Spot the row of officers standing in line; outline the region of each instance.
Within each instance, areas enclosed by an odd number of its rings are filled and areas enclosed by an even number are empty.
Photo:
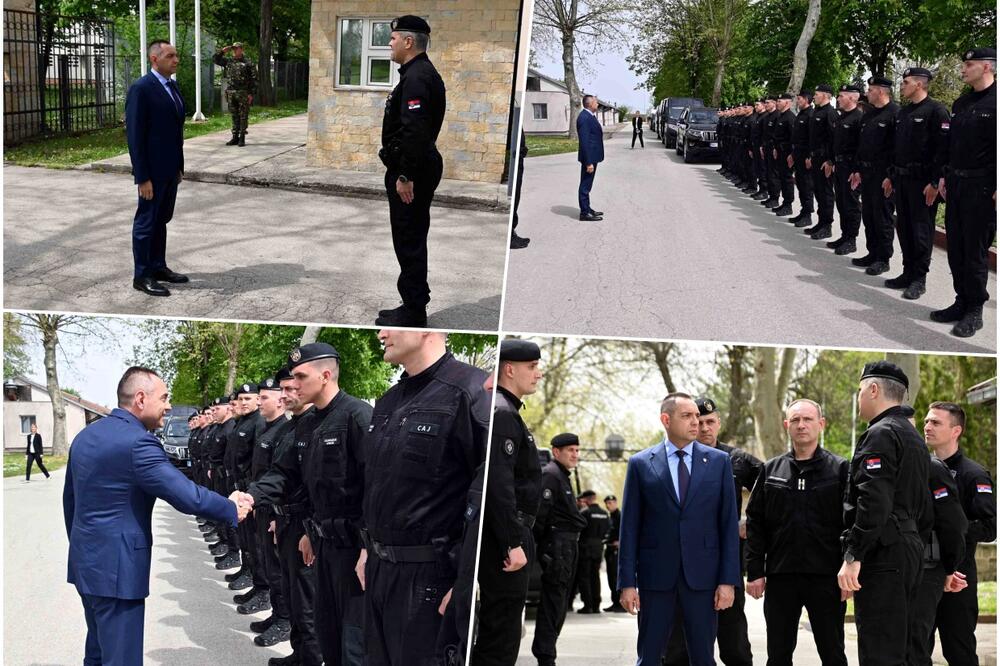
[[[333,346],[320,342],[302,345],[289,353],[287,365],[259,384],[241,384],[233,395],[220,397],[192,418],[189,444],[195,481],[227,496],[237,490],[241,501],[253,505],[252,513],[236,528],[198,519],[220,570],[234,570],[226,576],[232,590],[248,590],[234,598],[241,615],[271,610],[268,618],[251,623],[255,644],[266,646],[290,639],[292,654],[269,659],[269,664],[439,665],[463,662],[471,612],[476,530],[487,441],[491,395],[486,389],[487,373],[456,359],[446,348],[446,335],[438,332],[380,330],[385,361],[403,366],[403,375],[373,406],[339,388],[341,358]]]
[[[948,260],[956,299],[950,306],[929,313],[933,321],[953,324],[952,335],[970,337],[983,327],[982,308],[987,299],[988,253],[996,234],[996,49],[976,48],[963,53],[961,78],[972,89],[955,101],[950,112],[927,93],[934,73],[923,67],[906,68],[899,90],[908,103],[902,107],[892,100],[893,80],[879,76],[869,77],[867,95],[860,85],[846,84],[840,87],[833,107],[834,87],[824,84],[795,95],[788,93],[720,110],[718,129],[723,174],[745,193],[780,216],[791,216],[797,187],[801,211],[788,220],[815,240],[831,238],[835,206],[840,219],[840,237],[826,244],[839,255],[856,253],[858,232],[864,227],[865,254],[851,261],[872,277],[887,272],[894,249],[894,235],[898,231],[903,267],[902,273],[884,281],[885,287],[903,290],[903,297],[913,301],[925,293],[932,252],[938,205],[944,201]],[[818,212],[818,221],[813,225],[813,211]]]
[[[937,630],[947,662],[954,665],[977,665],[975,630],[978,618],[976,544],[996,540],[996,504],[990,472],[964,455],[959,442],[965,428],[965,411],[953,402],[933,402],[923,420],[923,436],[915,429],[913,408],[903,404],[910,381],[892,362],[866,364],[859,385],[859,413],[869,423],[849,461],[820,446],[825,423],[822,406],[809,399],[797,399],[786,408],[784,423],[791,445],[790,450],[763,463],[747,452],[718,441],[722,418],[713,400],[698,397],[699,442],[729,454],[738,514],[742,514],[743,490],[751,491],[745,519],[739,523],[740,567],[746,577],[745,589],[737,588],[733,606],[718,612],[717,638],[721,660],[728,666],[753,664],[745,607],[745,593],[764,600],[769,666],[792,665],[802,607],[807,609],[817,650],[823,664],[846,665],[844,626],[847,599],[854,596],[860,663],[930,665]],[[556,644],[572,598],[578,563],[584,562],[581,537],[599,511],[580,512],[569,478],[579,459],[579,438],[568,432],[551,439],[553,459],[541,469],[535,439],[519,414],[525,397],[535,392],[542,377],[539,347],[529,341],[510,339],[501,344],[479,569],[478,633],[471,653],[473,666],[513,666],[520,648],[521,624],[531,566],[537,559],[543,571],[532,653],[540,666],[556,664]],[[676,620],[661,662],[680,666],[690,663],[680,620]]]

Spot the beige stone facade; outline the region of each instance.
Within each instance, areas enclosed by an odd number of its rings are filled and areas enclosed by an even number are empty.
[[[362,86],[348,87],[337,85],[339,21],[344,18],[390,18],[407,13],[425,17],[432,29],[428,56],[439,71],[447,89],[447,111],[437,144],[444,160],[444,178],[499,184],[503,175],[518,28],[519,0],[384,0],[377,3],[360,0],[313,0],[312,7],[307,159],[310,165],[373,172],[384,169],[377,156],[384,106],[389,89]]]

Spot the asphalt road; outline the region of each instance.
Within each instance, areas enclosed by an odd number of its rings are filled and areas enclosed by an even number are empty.
[[[4,663],[19,666],[81,664],[86,631],[82,605],[74,587],[66,582],[67,541],[61,501],[65,470],[57,470],[48,481],[39,474],[28,484],[21,477],[4,478]],[[292,650],[287,642],[269,649],[253,645],[249,622],[265,618],[267,613],[248,616],[238,615],[222,576],[228,572],[216,571],[194,519],[179,513],[161,500],[153,511],[153,540],[150,591],[145,610],[145,664],[171,666],[265,664],[270,657],[287,655]]]
[[[132,288],[131,225],[137,198],[129,175],[4,166],[4,308],[226,319],[328,323],[371,326],[379,309],[399,304],[396,282],[398,271],[389,229],[387,204],[383,201],[196,182],[181,183],[174,219],[168,226],[167,260],[172,269],[190,275],[191,284],[176,286],[169,298],[150,297]],[[509,215],[434,206],[429,240],[430,326],[452,330],[497,330]]]
[[[602,222],[580,222],[577,200],[579,169],[575,153],[526,159],[518,233],[532,239],[529,248],[510,252],[502,325],[505,331],[621,337],[654,338],[973,353],[996,353],[996,300],[986,304],[984,329],[969,340],[950,336],[950,325],[930,322],[928,313],[954,301],[945,251],[935,249],[926,294],[916,302],[902,299],[901,292],[883,288],[882,281],[902,271],[898,246],[888,274],[872,277],[850,264],[850,257],[841,257],[743,195],[715,171],[719,163],[686,164],[651,135],[644,148],[629,149],[630,136],[623,132],[606,141],[606,161],[599,165],[591,197],[593,207],[606,213]],[[988,291],[996,296],[996,277],[991,272]]]

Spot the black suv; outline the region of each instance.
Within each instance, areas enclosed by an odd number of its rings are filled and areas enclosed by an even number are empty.
[[[190,478],[192,472],[191,467],[192,463],[188,446],[190,431],[187,420],[197,411],[194,407],[177,406],[172,408],[168,415],[164,419],[163,428],[158,433],[164,450],[171,462],[183,473]]]
[[[678,120],[685,108],[703,106],[703,100],[695,98],[668,97],[661,101],[658,114],[660,129],[659,135],[666,148],[675,148],[677,144],[678,132]]]
[[[718,117],[716,108],[704,107],[688,107],[683,110],[678,118],[677,125],[676,153],[683,156],[685,163],[690,163],[695,157],[708,155],[713,156],[718,156],[718,140],[717,133]]]

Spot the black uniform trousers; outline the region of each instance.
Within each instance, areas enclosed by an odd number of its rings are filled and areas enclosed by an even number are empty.
[[[810,214],[814,212],[813,191],[813,182],[812,171],[805,168],[805,159],[807,155],[807,151],[803,153],[794,152],[794,178],[795,184],[798,190],[801,207],[801,212]]]
[[[894,197],[897,214],[897,231],[902,254],[904,274],[911,280],[924,280],[929,270],[932,255],[936,216],[938,208],[937,201],[928,207],[925,202],[924,188],[927,184],[927,178],[901,175],[895,178],[894,189]]]
[[[860,230],[861,215],[860,188],[852,190],[849,183],[850,171],[850,164],[845,162],[837,162],[835,171],[832,177],[836,199],[836,205],[841,227],[841,237],[849,239],[856,239]]]
[[[758,146],[753,146],[753,167],[755,180],[758,186],[758,191],[765,192],[769,192],[768,185],[767,172],[765,159],[761,154],[762,149]]]
[[[828,226],[833,224],[834,201],[834,176],[826,177],[822,168],[823,159],[813,159],[811,162],[812,166],[810,170],[812,174],[814,196],[816,197],[819,225]]]
[[[521,196],[521,192],[524,174],[524,164],[525,154],[521,152],[518,159],[516,181],[514,195],[512,223],[512,230],[516,230],[518,223],[518,208]]]
[[[359,547],[347,548],[338,547],[332,539],[320,538],[312,544],[316,558],[314,566],[317,572],[317,592],[314,604],[314,614],[317,637],[326,666],[337,666],[341,665],[360,666],[364,665],[364,638],[363,625],[364,607],[363,592],[355,571],[360,552]]]
[[[717,613],[717,632],[716,637],[721,661],[727,666],[753,666],[753,658],[748,636],[748,625],[745,613],[745,590],[738,586],[735,590],[734,603],[730,608]],[[663,660],[664,666],[686,666],[690,663],[686,645],[682,609],[679,601],[676,606],[672,632],[668,642]]]
[[[740,162],[743,180],[744,180],[747,186],[756,186],[756,181],[754,167],[755,162],[753,156],[749,153],[749,149],[745,146],[741,146],[740,153]]]
[[[892,219],[893,200],[884,196],[882,184],[887,175],[884,170],[876,167],[866,167],[862,166],[860,170],[862,180],[859,186],[861,193],[861,212],[865,235],[867,254],[877,261],[888,262],[893,254],[894,229]]]
[[[501,546],[490,530],[483,530],[480,554],[479,581],[480,604],[478,631],[470,662],[471,666],[513,666],[517,660],[521,639],[521,619],[527,594],[530,574],[536,558],[531,530],[525,529],[524,548],[528,562],[526,566],[515,572],[504,572],[500,567],[506,555],[505,547]]]
[[[581,544],[578,548],[577,581],[583,607],[593,611],[600,610],[601,597],[600,568],[602,557],[602,549],[600,545],[586,544]]]
[[[978,584],[974,558],[970,558],[972,563],[972,570],[963,572],[967,577],[968,586],[960,592],[943,594],[937,608],[936,623],[941,642],[943,656],[950,665],[978,666],[979,662],[976,652],[976,644],[975,628],[978,621]],[[931,633],[931,647],[933,647],[933,633]]]
[[[252,513],[238,525],[240,538],[242,561],[250,571],[254,587],[260,590],[269,590],[269,583],[258,557],[257,532],[256,516]]]
[[[935,620],[939,603],[942,599],[944,582],[946,575],[940,563],[932,568],[924,568],[921,581],[915,592],[913,604],[910,610],[906,666],[932,666],[932,655],[934,642]],[[955,663],[973,663],[971,662],[951,662]]]
[[[770,198],[776,200],[781,196],[782,188],[779,173],[779,167],[770,148],[765,150],[765,165],[767,180],[767,190]]]
[[[408,204],[403,203],[396,190],[396,183],[400,172],[391,168],[385,175],[385,184],[390,210],[390,223],[394,250],[400,267],[400,274],[396,285],[404,305],[416,309],[424,309],[430,299],[430,289],[427,281],[428,263],[427,238],[430,224],[430,209],[433,198],[442,176],[443,163],[440,155],[435,148],[428,156],[426,168],[416,175],[408,174],[414,185],[414,200]]]
[[[41,454],[30,453],[26,455],[27,459],[26,472],[26,480],[30,480],[30,477],[33,463],[37,462],[39,468],[47,479],[50,475],[43,463],[42,456]]]
[[[540,666],[554,665],[557,655],[556,644],[565,619],[572,586],[575,579],[578,546],[577,535],[567,534],[554,536],[539,548],[539,557],[543,567],[541,596],[536,620],[535,633],[532,646],[532,653],[538,661]]]
[[[619,595],[617,585],[618,553],[618,548],[614,546],[609,545],[605,547],[604,557],[606,568],[606,575],[611,593],[611,604],[616,607],[619,603],[618,598]]]
[[[775,161],[776,172],[781,194],[783,205],[791,205],[794,200],[795,183],[793,176],[793,168],[789,167],[787,161],[789,154],[784,153],[779,150],[778,157]]]
[[[844,621],[846,610],[846,602],[841,601],[838,583],[835,575],[795,574],[772,574],[767,576],[764,603],[767,640],[767,666],[792,666],[797,640],[798,629],[802,608],[806,608],[818,656],[824,666],[846,666]]]
[[[995,176],[965,177],[949,174],[946,179],[946,195],[945,224],[948,241],[947,253],[957,300],[967,308],[980,307],[990,298],[987,289],[988,263],[988,250],[996,235],[997,215],[992,196],[996,186]]]
[[[256,533],[257,561],[265,579],[269,590],[272,609],[271,614],[276,619],[288,620],[290,617],[287,597],[284,592],[282,584],[281,567],[273,534],[269,530],[270,521],[276,520],[269,506],[264,505],[254,509],[253,514],[256,520]]]
[[[161,182],[153,182],[153,197],[150,201],[139,197],[132,229],[132,242],[134,265],[134,278],[151,277],[155,272],[166,268],[165,256],[167,225],[173,216],[178,185],[177,178]]]
[[[303,516],[285,517],[277,517],[278,545],[284,591],[289,604],[291,623],[290,642],[294,652],[304,666],[320,666],[323,661],[316,635],[314,615],[314,604],[316,592],[316,573],[314,568],[305,565],[298,547],[301,538],[305,533],[302,523]]]
[[[370,550],[365,568],[366,586],[364,597],[364,629],[367,666],[437,666],[448,663],[447,659],[456,656],[459,637],[453,615],[442,617],[438,612],[441,601],[454,584],[455,577],[449,566],[439,562],[390,562],[382,560]]]
[[[220,538],[220,542],[227,544],[230,553],[236,553],[239,549],[238,530],[225,523],[216,523],[216,530]],[[212,477],[213,487],[216,492],[227,497],[231,494],[227,476],[224,468],[220,466],[212,467]]]
[[[890,545],[877,545],[877,553],[869,553],[867,561],[862,564],[859,580],[861,588],[854,596],[860,666],[892,666],[905,664],[907,645],[909,615],[922,572],[923,543],[916,533],[901,534],[899,541]]]

